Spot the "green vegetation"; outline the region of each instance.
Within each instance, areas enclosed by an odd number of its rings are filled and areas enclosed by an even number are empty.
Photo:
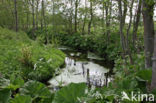
[[[55,102],[53,103],[64,103],[62,102],[67,103],[78,103],[81,102],[77,99],[85,96],[85,89],[87,89],[87,85],[83,83],[78,84],[74,84],[72,83],[67,86],[63,88],[56,93],[53,101]]]
[[[48,46],[38,44],[38,42],[35,42],[29,39],[25,33],[21,32],[17,33],[10,31],[6,29],[0,28],[1,33],[0,34],[0,47],[1,45],[0,54],[0,70],[4,77],[9,78],[12,74],[16,75],[21,76],[26,80],[30,79],[35,80],[43,81],[48,79],[53,76],[54,73],[56,69],[60,66],[64,64],[64,60],[65,56],[62,52],[54,48],[53,49],[50,45],[46,45]]]
[[[1,33],[0,34],[0,48],[1,46],[0,53],[0,72],[1,70],[0,77],[0,102],[4,103],[8,103],[9,100],[10,102],[11,103],[22,103],[31,103],[31,101],[36,102],[34,103],[39,103],[39,101],[46,101],[52,95],[48,88],[43,84],[39,82],[33,81],[29,81],[31,80],[35,80],[44,82],[46,81],[53,76],[55,72],[58,68],[64,64],[64,62],[65,54],[59,50],[56,49],[49,45],[46,45],[40,44],[36,41],[34,41],[30,40],[24,32],[18,32],[18,33],[11,31],[7,29],[0,28]],[[18,91],[20,87],[20,92],[18,92]],[[11,98],[12,96],[16,98]],[[43,102],[41,103],[45,103],[47,102]]]
[[[156,46],[155,21],[154,17],[156,1],[152,0],[50,0],[0,0],[0,103],[150,103],[156,101]],[[57,49],[60,46],[66,46],[73,49],[78,52],[85,53],[89,52],[95,54],[103,59],[110,64],[114,63],[113,68],[110,68],[110,73],[105,73],[105,77],[109,76],[108,79],[112,78],[108,84],[109,85],[97,86],[92,88],[84,83],[80,83],[76,84],[72,83],[63,87],[64,86],[59,86],[57,91],[51,89],[46,85],[48,80],[60,73],[59,68],[64,65],[65,55],[62,51]],[[85,67],[85,63],[79,68],[84,72]],[[150,101],[151,97],[147,94],[151,94],[155,100]],[[62,81],[58,81],[59,85],[66,84]],[[70,54],[71,58],[77,57],[79,56]],[[101,76],[99,80],[107,82],[107,78],[104,81]],[[132,98],[132,93],[136,94],[136,98]],[[121,98],[126,94],[128,98]],[[77,59],[72,63],[76,65]],[[142,94],[148,95],[149,96],[139,96]],[[89,75],[87,79],[88,81],[90,76]],[[88,60],[90,58],[84,58]],[[71,75],[65,74],[69,76]]]
[[[52,44],[56,46],[57,45],[62,45],[67,46],[80,51],[90,51],[96,53],[106,59],[111,61],[115,60],[115,59],[121,52],[120,39],[118,35],[117,36],[118,32],[119,31],[115,30],[110,37],[110,45],[108,45],[107,40],[103,38],[106,38],[106,35],[101,35],[101,33],[102,31],[97,34],[94,31],[92,35],[81,35],[81,33],[77,33],[69,34],[66,32],[61,31],[57,32],[54,33],[52,27],[48,27],[48,28],[41,30],[43,29],[39,29],[35,31],[36,38],[32,37],[31,38],[32,32],[32,30],[29,31],[28,34],[30,38],[35,39],[41,42],[41,43],[45,43],[47,41]],[[117,47],[118,45],[118,48],[114,48]]]

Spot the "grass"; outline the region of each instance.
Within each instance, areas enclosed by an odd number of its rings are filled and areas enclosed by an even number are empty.
[[[42,81],[46,80],[52,76],[57,68],[64,64],[64,62],[65,54],[59,50],[56,49],[49,45],[46,46],[41,44],[36,41],[32,41],[25,33],[20,31],[20,32],[17,33],[13,31],[7,30],[9,29],[0,28],[0,74],[9,79],[11,75],[20,75],[26,80],[31,79],[35,80]]]

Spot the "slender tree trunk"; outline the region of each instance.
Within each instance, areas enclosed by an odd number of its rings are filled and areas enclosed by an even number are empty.
[[[46,17],[45,13],[46,9],[45,2],[43,2],[44,7],[43,11],[43,15],[44,25],[47,29]]]
[[[28,31],[29,25],[29,14],[27,10],[27,27],[26,27]]]
[[[39,4],[39,0],[37,0],[36,13],[36,27],[38,30],[38,10]]]
[[[77,32],[77,18],[78,6],[78,0],[76,0],[75,3],[75,32]]]
[[[152,71],[152,75],[151,88],[152,90],[156,88],[156,34],[155,36],[154,47],[154,51],[152,61],[153,59]]]
[[[18,1],[14,0],[15,12],[15,22],[16,28],[16,32],[18,32],[18,19],[17,6],[17,2]]]
[[[130,10],[130,19],[127,31],[126,46],[126,49],[127,47],[126,51],[130,58],[130,63],[133,64],[133,61],[130,48],[129,45],[129,34],[131,27],[133,14],[132,12],[133,8],[134,0],[131,1]]]
[[[153,16],[154,2],[152,6],[150,2],[150,6],[147,0],[143,0],[143,10],[142,12],[143,16],[144,30],[144,40],[145,56],[145,68],[149,68],[152,67],[152,62],[151,58],[153,54],[154,44],[154,25]]]
[[[43,29],[44,25],[44,0],[42,0],[42,4],[41,17],[41,29]]]
[[[135,49],[135,46],[137,38],[137,33],[140,20],[141,12],[142,0],[139,0],[139,2],[136,15],[134,20],[133,29],[133,39],[132,37],[133,41],[133,46]]]
[[[132,20],[133,13],[132,12],[134,0],[131,1],[130,10],[130,19],[129,24],[127,30],[127,34],[126,43],[128,49],[129,47],[129,33],[131,28]]]
[[[55,4],[54,0],[52,0],[52,7],[53,5],[52,9],[53,9],[52,13],[53,17],[53,21],[52,22],[53,26],[55,26]]]
[[[84,18],[82,30],[82,34],[86,33],[85,32],[85,28],[87,15],[87,10],[86,12],[87,8],[87,0],[85,0],[85,17]]]
[[[105,6],[106,18],[106,34],[108,38],[108,30],[109,24],[108,20],[109,16],[108,18],[109,14],[108,16],[108,10],[109,6],[108,8],[109,4],[107,1]]]
[[[85,30],[86,20],[86,15],[85,15],[83,23],[82,32],[82,34],[85,34]]]
[[[123,2],[124,8],[122,16],[123,20],[122,18],[123,22],[122,20],[123,26],[124,27],[125,26],[125,22],[127,13],[127,4],[128,4],[127,0],[124,0]],[[122,5],[122,4],[121,3],[121,5]]]
[[[106,2],[102,1],[102,26],[103,32],[105,32],[104,29],[105,30],[104,26],[105,22],[104,24],[105,12],[105,3]]]
[[[125,49],[126,51],[125,44],[125,37],[123,33],[124,23],[125,25],[125,21],[124,18],[125,20],[125,15],[123,15],[122,8],[122,4],[121,0],[118,0],[119,16],[120,20],[120,40],[123,51],[124,55],[126,54]],[[124,11],[125,11],[125,10],[124,9]],[[125,14],[125,13],[124,12],[124,14]]]
[[[69,28],[70,26],[70,33],[74,32],[73,31],[73,6],[72,8],[73,4],[73,0],[70,1],[71,6],[70,19]]]
[[[112,0],[106,3],[106,8],[105,6],[106,10],[106,32],[107,40],[107,44],[109,42],[110,28],[110,21],[112,9]]]
[[[110,38],[109,40],[111,32],[110,29],[111,20],[112,16],[111,18],[112,14],[112,0],[110,1],[109,10],[109,14],[108,23],[107,28],[108,26],[107,35],[107,43],[109,43],[109,42]]]
[[[29,6],[28,4],[30,3],[27,1],[26,0],[26,4],[27,12],[26,10],[27,20],[27,31],[29,28],[29,8],[28,10]]]
[[[33,23],[33,30],[35,30],[35,12],[34,5],[35,7],[34,3],[34,0],[32,0],[32,11]]]
[[[92,8],[93,4],[92,0],[90,2],[90,20],[88,26],[88,33],[89,35],[91,31],[91,27],[93,18],[93,6]]]

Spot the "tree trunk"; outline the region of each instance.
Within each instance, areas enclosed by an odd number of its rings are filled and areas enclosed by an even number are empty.
[[[112,14],[112,0],[109,2],[109,15],[107,25],[107,43],[109,43],[109,41],[110,39],[109,40],[111,32],[110,29],[111,20],[112,16],[111,18]]]
[[[54,0],[52,0],[52,4],[53,8],[52,6],[53,11],[52,12],[53,17],[52,20],[53,18],[52,22],[54,28],[56,26],[55,23],[55,4]]]
[[[131,1],[130,10],[130,19],[129,24],[127,29],[127,33],[126,44],[126,51],[130,58],[130,63],[133,64],[133,61],[130,48],[129,45],[129,34],[131,27],[133,14],[132,12],[133,8],[134,0]]]
[[[44,0],[42,0],[42,4],[41,17],[41,29],[43,29],[44,25]]]
[[[88,34],[90,34],[91,30],[91,26],[93,18],[93,10],[92,5],[93,7],[93,3],[94,2],[90,1],[90,20],[88,26]]]
[[[16,27],[14,28],[16,28],[16,32],[18,32],[18,20],[17,7],[17,2],[18,1],[14,0],[15,12],[15,23]]]
[[[29,28],[29,12],[27,10],[27,31]]]
[[[144,31],[144,40],[145,56],[145,68],[149,68],[152,67],[152,62],[151,58],[153,54],[154,44],[154,27],[153,16],[154,2],[152,6],[150,2],[150,6],[148,2],[149,1],[143,0],[143,9],[142,13],[143,15]]]
[[[109,19],[108,15],[109,17],[108,13],[109,3],[107,1],[105,6],[106,18],[106,36],[108,37],[109,34],[108,33],[109,24],[108,17]]]
[[[122,16],[123,20],[122,18],[123,22],[122,20],[123,26],[124,27],[125,26],[125,22],[127,13],[127,0],[122,1],[124,2],[123,5],[124,3],[124,8]],[[122,4],[121,3],[121,5],[122,5]]]
[[[153,59],[152,71],[152,75],[151,88],[152,90],[156,88],[156,34],[155,36],[154,47],[154,51],[152,61]]]
[[[34,3],[34,0],[32,0],[32,11],[33,23],[33,30],[35,30],[35,12],[34,5],[35,7]]]
[[[82,32],[83,35],[85,32],[85,28],[87,15],[87,10],[86,12],[87,4],[87,0],[85,0],[85,15],[83,23]]]
[[[106,3],[106,33],[107,39],[107,43],[109,43],[110,29],[110,21],[112,10],[112,0]]]
[[[38,10],[39,4],[39,0],[37,0],[36,11],[36,27],[38,30]]]
[[[105,12],[105,3],[106,2],[102,1],[102,26],[103,32],[105,32],[104,29],[105,30],[104,26],[105,22],[104,24]]]
[[[135,49],[135,45],[137,38],[137,33],[140,20],[141,12],[142,0],[139,0],[138,8],[137,9],[136,18],[134,19],[133,30],[133,46]]]
[[[77,18],[78,6],[78,0],[76,0],[75,3],[75,32],[77,32]]]
[[[126,52],[124,51],[126,50],[125,45],[125,37],[123,33],[124,23],[125,25],[125,21],[124,18],[125,20],[125,15],[124,15],[123,16],[122,8],[122,4],[121,0],[118,0],[119,16],[120,20],[119,19],[120,23],[120,40],[123,51],[124,55],[125,55]],[[124,13],[125,14],[126,9],[125,11],[124,9]]]
[[[29,1],[27,0],[25,1],[26,5],[25,3],[26,6],[24,7],[28,8],[26,10],[26,21],[27,22],[26,26],[27,24],[26,28],[28,31],[29,27]]]
[[[70,24],[69,22],[70,26],[69,24],[70,30],[71,35],[73,31],[73,21],[72,23],[73,19],[73,6],[72,8],[73,4],[73,0],[71,0],[70,5],[71,3],[71,7],[70,18]]]

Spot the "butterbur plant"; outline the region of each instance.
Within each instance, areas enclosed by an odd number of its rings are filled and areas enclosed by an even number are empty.
[[[32,54],[31,51],[31,47],[26,46],[22,48],[21,53],[22,51],[22,56],[21,61],[23,65],[24,63],[24,65],[29,67],[30,65],[31,67],[31,58]]]

